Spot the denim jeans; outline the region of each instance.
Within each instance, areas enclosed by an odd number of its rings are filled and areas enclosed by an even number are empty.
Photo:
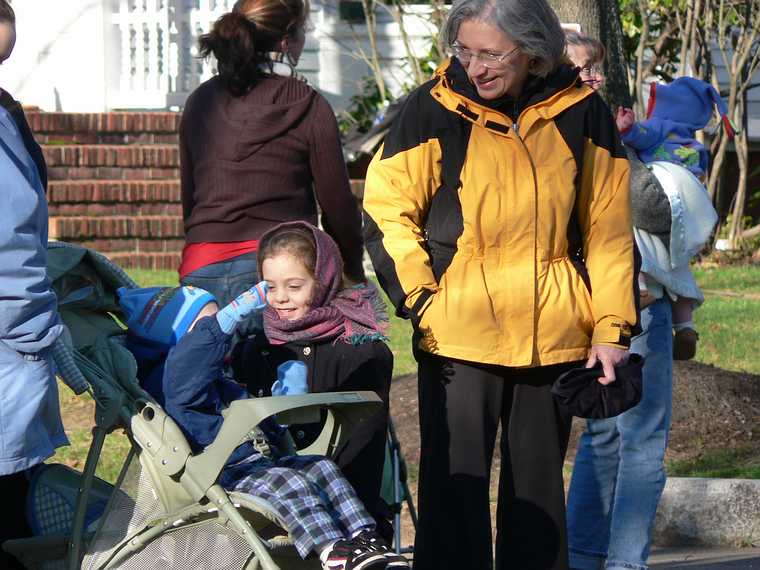
[[[216,298],[220,308],[228,304],[240,294],[259,282],[259,276],[256,253],[247,253],[230,259],[204,266],[192,272],[181,279],[181,286],[189,285],[204,289],[210,293]],[[256,313],[243,324],[238,327],[238,335],[243,338],[263,330],[262,313]]]
[[[568,538],[571,568],[581,570],[614,569],[645,570],[651,542],[651,534],[657,507],[666,479],[663,463],[670,423],[672,396],[672,355],[671,306],[667,299],[661,299],[641,311],[642,334],[633,339],[630,350],[646,357],[643,373],[643,394],[641,402],[634,408],[614,418],[588,421],[578,447],[568,498]]]

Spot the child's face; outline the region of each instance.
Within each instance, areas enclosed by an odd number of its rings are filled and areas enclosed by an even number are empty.
[[[310,309],[317,283],[301,260],[284,252],[265,259],[262,264],[262,276],[268,285],[267,302],[275,310],[281,319],[290,320],[296,320],[305,316]]]

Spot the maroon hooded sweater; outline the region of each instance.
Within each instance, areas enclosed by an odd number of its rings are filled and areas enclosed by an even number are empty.
[[[357,279],[363,275],[362,264],[363,243],[360,211],[350,189],[335,115],[326,100],[305,83],[297,79],[267,75],[246,96],[233,97],[216,77],[200,85],[188,98],[180,124],[181,182],[186,243],[256,241],[270,228],[284,221],[302,220],[317,225],[317,200],[321,209],[322,227],[333,237],[340,248],[348,275]]]

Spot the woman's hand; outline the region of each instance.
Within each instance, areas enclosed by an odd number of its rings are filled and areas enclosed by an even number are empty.
[[[597,361],[601,363],[603,368],[604,376],[598,379],[599,383],[606,385],[614,382],[616,378],[615,374],[614,367],[620,364],[627,362],[629,355],[629,351],[606,345],[592,345],[591,352],[589,358],[586,364],[586,368],[590,368],[596,365]]]

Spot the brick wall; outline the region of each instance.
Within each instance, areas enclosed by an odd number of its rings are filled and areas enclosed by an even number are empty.
[[[180,116],[176,113],[139,113],[76,114],[29,112],[27,116],[31,127],[43,149],[48,168],[49,180],[48,195],[51,238],[78,243],[102,252],[124,267],[152,269],[176,269],[179,263],[183,240],[179,179],[178,125]]]
[[[184,243],[180,194],[178,136],[179,114],[164,112],[149,112],[82,114],[27,112],[29,123],[43,149],[49,173],[48,196],[51,238],[81,244],[105,254],[123,267],[173,270],[178,267]],[[352,190],[359,200],[363,193],[363,180],[353,180]]]

